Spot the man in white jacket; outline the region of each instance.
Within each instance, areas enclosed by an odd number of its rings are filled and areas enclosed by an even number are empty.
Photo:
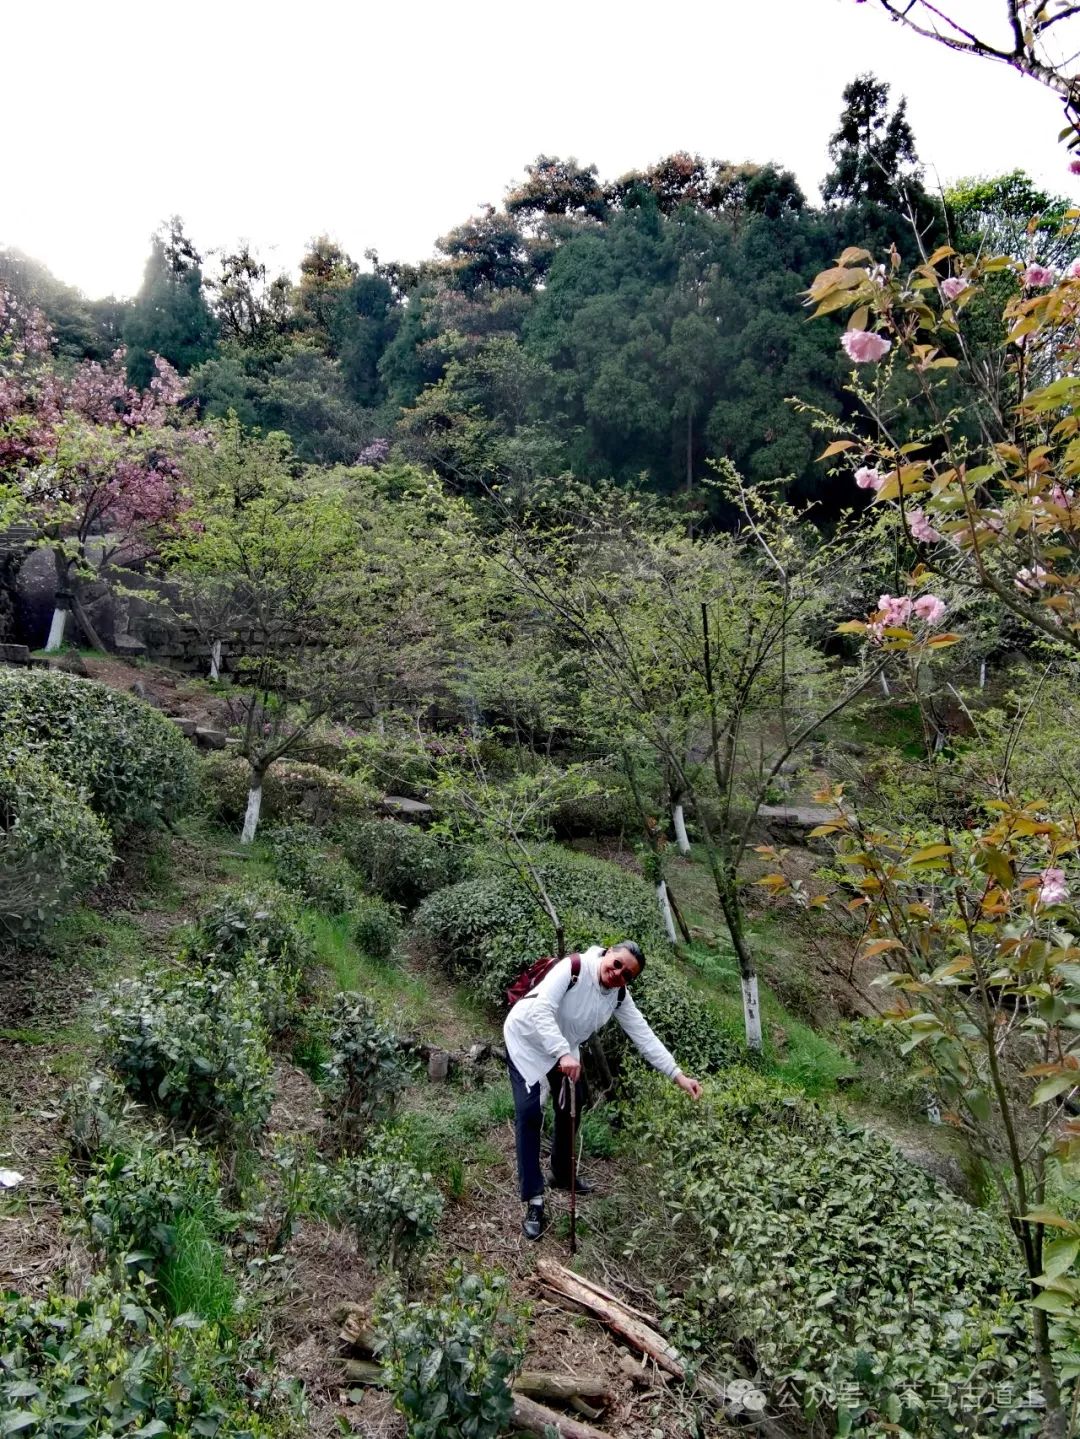
[[[527,1205],[522,1227],[527,1238],[538,1239],[544,1228],[544,1178],[539,1164],[543,1101],[549,1086],[557,1099],[563,1075],[575,1086],[578,1113],[582,1097],[580,1046],[614,1016],[645,1059],[695,1099],[701,1095],[701,1083],[685,1075],[634,1004],[627,987],[640,973],[646,960],[637,944],[626,940],[610,948],[595,946],[581,954],[578,966],[569,955],[552,966],[538,985],[512,1006],[503,1028],[514,1098],[517,1158],[521,1200]],[[569,1110],[556,1102],[550,1182],[556,1187],[569,1189],[572,1139]],[[578,1175],[575,1189],[586,1194],[593,1187]]]

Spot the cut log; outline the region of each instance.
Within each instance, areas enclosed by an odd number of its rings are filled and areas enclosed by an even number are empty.
[[[513,1425],[520,1431],[544,1439],[552,1430],[563,1439],[612,1439],[608,1433],[592,1425],[551,1409],[516,1391],[514,1395]]]
[[[386,1382],[383,1367],[374,1361],[361,1359],[345,1359],[344,1364],[344,1372],[347,1379],[355,1383],[374,1386],[382,1386]]]
[[[343,1347],[362,1357],[374,1355],[376,1351],[376,1337],[365,1315],[353,1313],[347,1316],[343,1322],[339,1337]]]
[[[568,1374],[558,1374],[548,1371],[522,1370],[512,1383],[514,1391],[538,1400],[552,1399],[562,1402],[569,1402],[576,1398],[594,1402],[602,1408],[607,1407],[613,1402],[613,1395],[606,1380],[600,1376]]]

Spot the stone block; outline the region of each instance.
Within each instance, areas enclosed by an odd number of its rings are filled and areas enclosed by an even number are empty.
[[[204,748],[214,750],[225,750],[227,743],[227,736],[224,731],[205,726],[197,726],[195,732],[195,737],[199,745]]]

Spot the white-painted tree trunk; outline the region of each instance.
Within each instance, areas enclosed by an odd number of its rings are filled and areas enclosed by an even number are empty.
[[[756,974],[749,978],[742,977],[741,981],[744,1009],[744,1017],[747,1047],[753,1051],[760,1051],[763,1044],[757,978]]]
[[[222,654],[222,642],[219,638],[212,642],[210,649],[210,673],[209,677],[211,681],[217,681],[220,677],[220,669]]]
[[[46,652],[53,652],[59,650],[63,643],[68,611],[63,608],[56,607],[53,611],[49,633],[45,648]]]
[[[986,681],[987,665],[985,659],[980,662],[979,683],[980,690],[984,690],[986,685]]]
[[[249,789],[247,805],[241,839],[241,844],[249,844],[253,842],[257,828],[261,809],[262,795],[262,786],[261,782]]]
[[[677,943],[677,936],[665,880],[660,880],[656,887],[658,900],[668,940],[673,944]]]
[[[882,692],[885,697],[891,697],[891,692],[887,677],[884,671],[880,671],[879,675]]]
[[[688,855],[691,851],[691,845],[687,834],[683,807],[682,803],[677,803],[673,809],[673,821],[678,849],[681,854]]]

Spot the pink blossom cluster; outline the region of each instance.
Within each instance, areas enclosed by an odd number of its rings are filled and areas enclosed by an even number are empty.
[[[1054,284],[1055,278],[1054,271],[1049,267],[1036,263],[1029,263],[1022,273],[1022,282],[1026,288],[1046,288]]]
[[[845,332],[841,339],[842,346],[853,363],[875,363],[881,360],[891,348],[891,342],[886,338],[871,331],[852,329]]]
[[[857,488],[873,490],[875,493],[881,489],[885,482],[885,477],[874,467],[863,466],[855,471],[854,478]]]
[[[913,618],[920,620],[929,628],[934,628],[939,624],[946,611],[946,605],[941,599],[931,594],[926,594],[913,601],[910,597],[894,597],[886,593],[879,596],[877,613],[867,627],[872,638],[879,641],[883,638],[885,629],[906,627]]]
[[[1069,899],[1069,892],[1066,882],[1064,870],[1056,867],[1048,867],[1039,874],[1040,886],[1038,892],[1038,903],[1048,906],[1064,903]]]
[[[1014,578],[1014,585],[1022,593],[1029,595],[1035,595],[1039,589],[1045,587],[1047,572],[1042,566],[1037,565],[1033,568],[1025,567],[1018,570]]]
[[[948,277],[941,282],[941,288],[947,300],[952,301],[970,287],[970,283],[965,277]]]
[[[913,538],[922,543],[933,543],[938,541],[942,538],[939,532],[934,528],[921,508],[916,507],[907,512],[908,524]]]

